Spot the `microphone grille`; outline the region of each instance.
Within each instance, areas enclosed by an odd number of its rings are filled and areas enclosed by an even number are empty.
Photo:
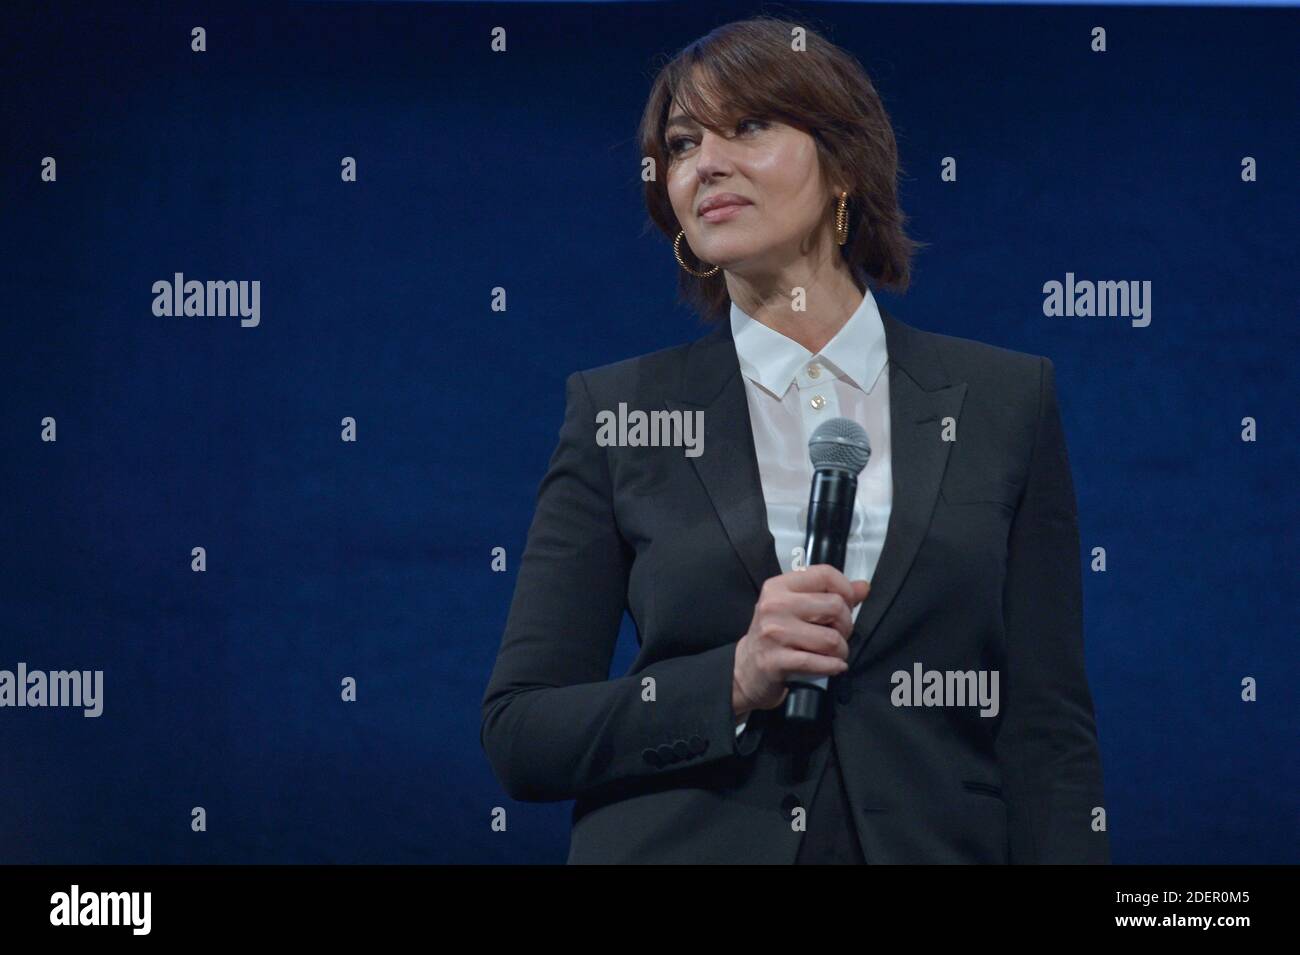
[[[814,469],[833,467],[847,470],[856,475],[865,467],[871,454],[870,442],[866,431],[857,423],[847,418],[839,417],[828,420],[816,428],[809,440],[809,453]]]

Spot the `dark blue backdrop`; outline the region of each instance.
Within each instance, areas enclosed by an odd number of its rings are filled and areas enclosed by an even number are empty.
[[[103,669],[104,715],[94,720],[68,709],[0,709],[0,862],[563,862],[571,804],[513,804],[497,786],[479,746],[480,700],[500,639],[537,488],[559,431],[567,373],[685,341],[706,329],[673,299],[676,266],[668,242],[645,231],[634,132],[656,59],[713,27],[761,11],[749,4],[192,6],[167,3],[132,11],[39,4],[10,9],[0,43],[3,271],[0,669]],[[834,5],[803,8],[868,66],[897,125],[913,234],[926,242],[909,294],[880,299],[909,324],[1052,357],[1078,491],[1083,553],[1105,546],[1109,572],[1085,574],[1086,635],[1116,862],[1293,862],[1297,861],[1296,424],[1297,14],[1296,10]],[[1081,278],[1151,280],[1153,321],[1043,317],[1041,285],[1070,271]],[[154,317],[151,284],[180,270],[189,278],[261,280],[261,320]],[[635,644],[626,620],[615,673],[629,664]],[[940,182],[941,157],[958,157],[959,182]],[[1092,26],[1107,27],[1109,52],[1089,52]],[[340,182],[341,157],[357,157],[359,182]],[[489,51],[490,29],[508,29],[508,54]],[[508,808],[509,832],[489,831],[492,807]],[[342,677],[358,679],[358,702],[339,701]],[[207,28],[207,53],[190,52],[192,26]],[[191,807],[206,807],[208,832],[190,831]],[[1239,440],[1244,415],[1258,419],[1258,442]],[[58,182],[40,181],[42,157],[57,158]],[[1239,700],[1245,676],[1259,681],[1258,703]],[[358,420],[358,442],[340,441],[342,417]],[[1240,181],[1245,155],[1258,159],[1259,181]],[[207,548],[207,572],[190,571],[192,547]],[[57,419],[58,442],[39,440],[43,417]],[[495,546],[507,548],[509,571],[490,571]],[[506,288],[508,311],[490,309],[493,287]]]

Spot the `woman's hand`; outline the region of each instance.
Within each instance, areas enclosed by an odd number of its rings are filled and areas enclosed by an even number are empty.
[[[818,564],[765,580],[749,628],[736,647],[731,705],[738,721],[755,709],[771,709],[781,704],[789,692],[784,682],[791,673],[830,677],[847,670],[848,642],[853,627],[852,608],[866,598],[871,586],[867,580],[851,581],[840,571],[827,564]]]

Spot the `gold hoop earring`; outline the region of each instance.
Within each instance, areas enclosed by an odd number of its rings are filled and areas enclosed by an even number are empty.
[[[715,275],[719,270],[721,266],[716,265],[709,272],[698,272],[687,265],[683,258],[680,248],[681,241],[684,236],[684,229],[678,235],[674,241],[674,252],[677,260],[683,269],[696,277],[705,278]]]
[[[839,199],[836,215],[835,227],[837,244],[842,246],[846,244],[848,236],[848,215],[847,206],[848,192],[842,192]]]

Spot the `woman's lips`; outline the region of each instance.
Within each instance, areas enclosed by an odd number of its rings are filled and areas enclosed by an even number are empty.
[[[750,205],[749,203],[742,203],[738,204],[730,204],[718,207],[705,212],[700,217],[709,222],[718,222],[725,221],[734,217]]]

